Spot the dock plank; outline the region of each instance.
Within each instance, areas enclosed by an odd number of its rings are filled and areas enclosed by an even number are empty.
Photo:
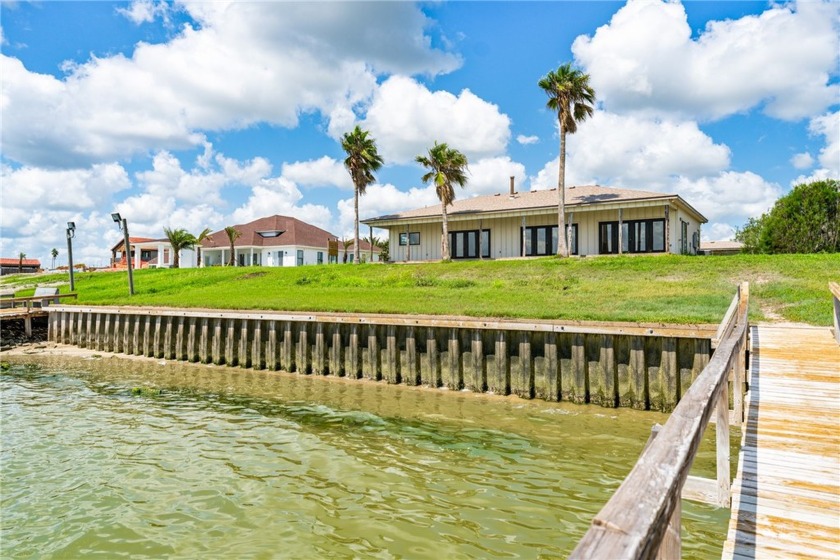
[[[722,556],[726,559],[752,558],[837,558],[840,554],[840,350],[830,330],[825,328],[760,325],[751,329],[751,349],[750,386],[746,406],[747,421],[744,429],[736,479],[732,487],[732,507],[729,529]]]

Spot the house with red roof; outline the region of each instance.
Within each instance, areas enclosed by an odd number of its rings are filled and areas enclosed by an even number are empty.
[[[353,246],[352,242],[346,246],[337,236],[327,231],[292,217],[276,215],[261,218],[249,223],[232,226],[241,234],[233,243],[234,261],[237,266],[300,266],[305,265],[353,262]],[[227,265],[231,258],[230,240],[224,229],[211,234],[202,241],[202,266],[220,266]],[[361,261],[366,262],[379,262],[380,249],[360,240]]]
[[[24,258],[22,262],[19,258],[0,258],[0,275],[14,274],[19,273],[38,273],[41,269],[41,265],[39,260],[35,259],[26,259]]]
[[[129,242],[133,269],[152,268],[168,268],[172,266],[174,259],[172,248],[167,238],[157,239],[131,236]],[[110,267],[118,269],[127,267],[125,245],[124,240],[121,240],[111,248],[111,254]],[[196,266],[196,253],[194,249],[181,250],[179,266],[183,268],[191,268]]]

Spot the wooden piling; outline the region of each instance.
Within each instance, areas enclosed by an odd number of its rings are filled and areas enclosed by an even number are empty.
[[[446,324],[433,325],[413,322],[332,321],[310,315],[294,319],[282,314],[166,312],[151,310],[85,310],[62,309],[50,315],[49,336],[53,339],[107,351],[241,367],[334,375],[432,387],[516,395],[553,401],[588,402],[611,407],[617,405],[671,411],[710,357],[710,339],[676,337],[650,333],[639,334],[577,331],[573,329],[522,328],[518,323]]]

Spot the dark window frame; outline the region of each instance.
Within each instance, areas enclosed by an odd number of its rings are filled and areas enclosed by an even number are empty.
[[[297,266],[303,266],[304,262],[304,251],[300,249],[298,249],[296,255],[296,260]]]
[[[520,226],[519,249],[520,256],[523,256],[523,245],[524,235],[525,230],[530,230],[530,250],[524,256],[550,256],[556,254],[557,243],[554,238],[554,230],[559,230],[558,225],[545,225],[541,226],[526,226],[524,229]],[[571,255],[577,255],[579,251],[578,234],[578,224],[574,223],[566,226],[572,228],[572,247],[569,248]],[[546,234],[545,237],[545,248],[544,252],[537,252],[539,230],[544,230]]]
[[[623,252],[630,254],[653,253],[664,253],[668,251],[665,245],[665,218],[654,218],[652,219],[628,220],[622,221],[622,227],[626,227],[626,235],[622,236],[627,248]],[[599,221],[598,232],[598,242],[599,254],[619,254],[619,231],[618,227],[619,221]],[[654,223],[661,223],[661,238],[659,239],[662,249],[654,249],[656,242],[654,235]],[[645,249],[639,250],[637,235],[639,225],[644,227]],[[610,238],[608,245],[606,237],[608,234]],[[609,251],[610,244],[615,250]]]
[[[405,246],[409,244],[413,246],[420,246],[420,232],[400,232],[398,242],[399,246]]]
[[[459,230],[449,231],[450,258],[454,259],[468,259],[491,258],[492,235],[490,229],[475,229],[473,230]],[[456,256],[456,242],[458,234],[462,234],[465,241],[468,234],[475,234],[475,248],[476,250],[474,254],[467,254],[466,248],[470,245],[465,243],[466,247],[463,256]],[[487,244],[486,251],[480,256],[482,245],[482,235],[487,234]]]

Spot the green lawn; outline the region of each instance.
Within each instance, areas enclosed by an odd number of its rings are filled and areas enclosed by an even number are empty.
[[[682,323],[718,323],[741,280],[751,282],[751,319],[756,320],[778,319],[830,326],[832,306],[826,283],[840,280],[840,255],[740,255],[719,257],[649,256],[558,259],[551,257],[530,260],[453,262],[410,265],[327,265],[286,268],[262,267],[135,271],[136,296],[128,298],[126,273],[96,272],[76,274],[78,304],[196,307],[301,311],[463,315],[467,316]],[[31,293],[33,276],[2,278],[1,286],[17,285],[23,293]],[[67,274],[36,277],[39,284],[67,280]]]

